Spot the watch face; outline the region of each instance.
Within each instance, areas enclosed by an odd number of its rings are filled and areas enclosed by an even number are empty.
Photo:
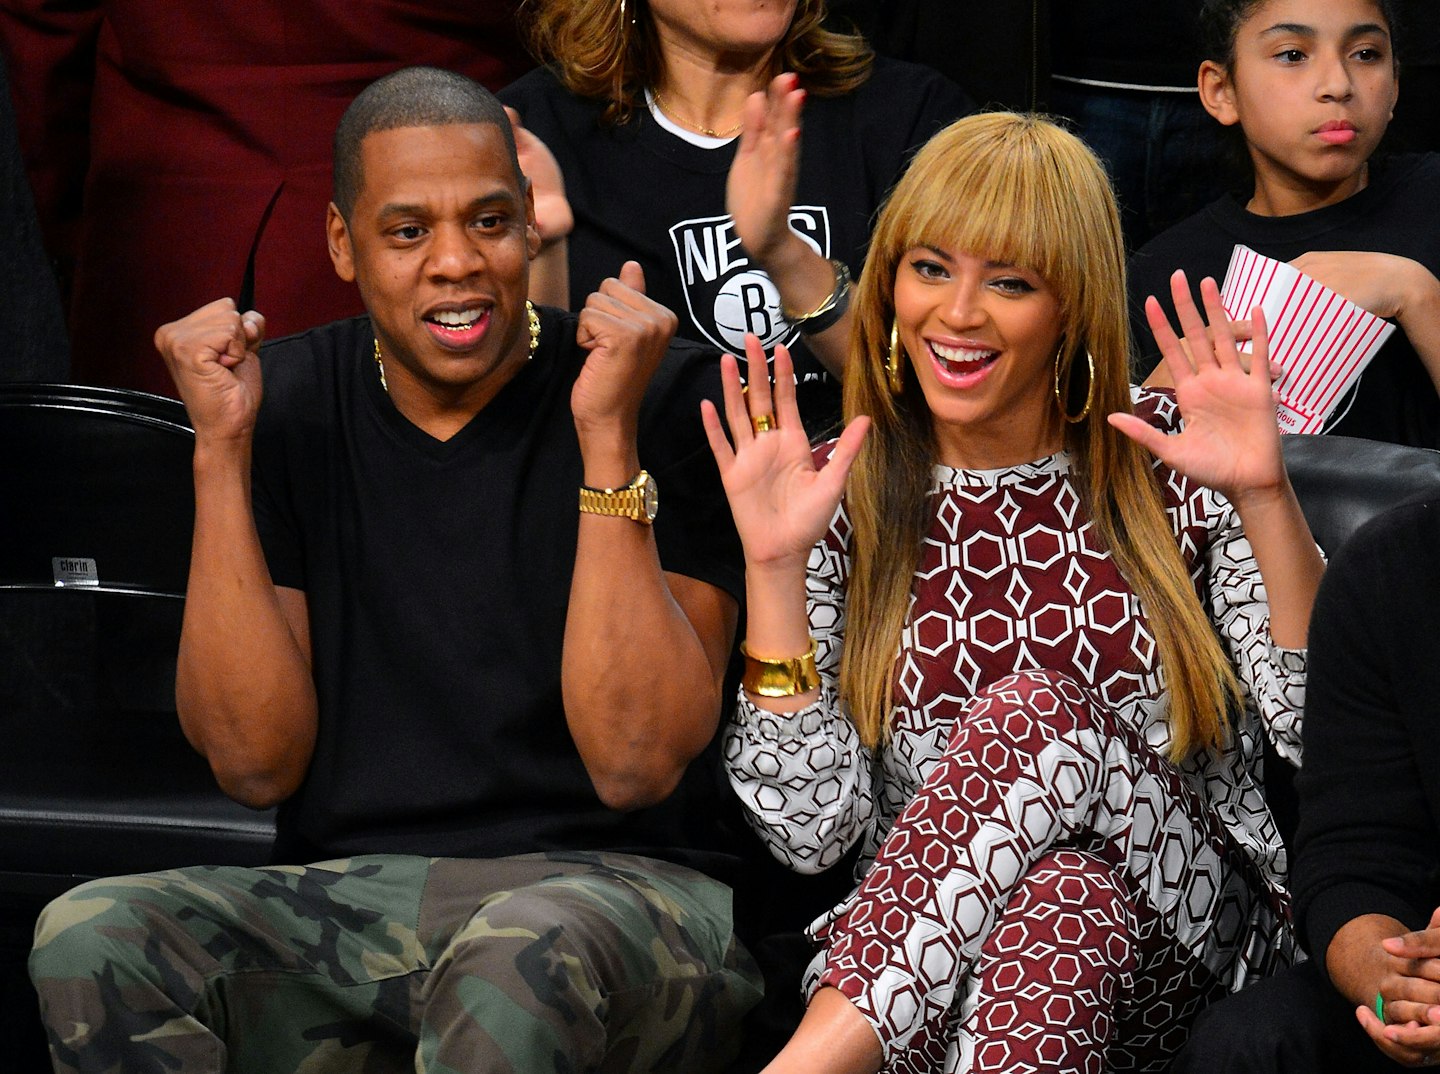
[[[641,487],[644,513],[647,519],[653,521],[658,513],[658,487],[653,477],[647,475]]]

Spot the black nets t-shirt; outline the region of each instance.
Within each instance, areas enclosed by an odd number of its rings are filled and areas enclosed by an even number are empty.
[[[675,848],[706,841],[687,828],[711,786],[710,773],[695,764],[676,795],[658,807],[624,815],[600,803],[567,729],[561,694],[561,653],[578,526],[577,493],[583,470],[568,400],[585,353],[575,345],[575,318],[543,309],[541,345],[533,358],[466,427],[445,443],[433,439],[400,415],[378,382],[370,323],[363,316],[275,342],[263,349],[264,399],[255,438],[254,495],[257,521],[273,581],[307,594],[320,716],[313,760],[303,786],[279,810],[277,860],[293,862],[370,852],[455,856],[493,856],[553,849],[608,849],[646,853],[716,870],[713,861]],[[718,396],[718,364],[713,350],[678,344],[660,365],[641,412],[640,461],[658,480],[661,504],[655,532],[663,568],[716,585],[740,599],[744,580],[739,545],[699,417],[698,399]]]
[[[757,333],[768,352],[779,342],[792,349],[802,418],[811,434],[832,433],[840,417],[840,386],[811,354],[798,330],[784,317],[775,285],[743,249],[726,208],[726,184],[739,140],[714,148],[699,147],[661,128],[642,104],[624,126],[607,126],[602,122],[603,103],[572,96],[550,68],[540,68],[503,90],[499,96],[553,152],[562,171],[576,224],[568,239],[570,307],[577,310],[606,277],[615,276],[626,259],[637,260],[645,271],[647,295],[678,315],[680,336],[742,355],[746,331]],[[969,111],[973,105],[959,88],[931,69],[881,58],[869,79],[852,94],[807,99],[796,191],[789,215],[789,226],[824,257],[844,260],[858,279],[876,212],[915,150],[942,127]]]

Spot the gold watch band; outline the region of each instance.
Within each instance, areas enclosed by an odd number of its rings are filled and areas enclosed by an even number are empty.
[[[624,486],[617,488],[595,488],[582,485],[579,490],[579,508],[581,512],[613,517],[623,517],[647,524],[652,523],[658,508],[658,497],[654,479],[642,469],[633,480]]]
[[[582,486],[579,495],[579,509],[583,512],[611,516],[639,517],[642,506],[641,490],[628,488],[614,489],[593,489]]]

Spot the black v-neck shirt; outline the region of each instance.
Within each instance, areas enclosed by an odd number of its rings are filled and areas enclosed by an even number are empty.
[[[255,437],[253,503],[273,582],[307,594],[320,716],[314,756],[302,788],[279,809],[277,858],[287,862],[372,852],[481,857],[554,849],[610,849],[650,854],[718,870],[695,850],[709,835],[690,830],[713,781],[701,765],[666,804],[632,814],[615,813],[599,801],[566,726],[561,690],[561,650],[576,544],[582,463],[570,408],[570,391],[584,361],[572,315],[543,309],[539,351],[464,428],[442,443],[416,427],[394,407],[378,379],[368,318],[342,321],[267,345],[261,353],[265,395]],[[716,353],[699,345],[676,344],[661,364],[641,410],[640,461],[657,479],[662,504],[654,530],[663,568],[744,596],[739,545],[699,417],[699,399],[720,397]]]

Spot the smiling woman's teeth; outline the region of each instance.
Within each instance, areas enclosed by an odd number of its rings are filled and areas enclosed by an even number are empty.
[[[976,350],[947,347],[931,342],[930,347],[932,353],[947,371],[957,374],[976,372],[995,357],[998,352],[987,350]]]

